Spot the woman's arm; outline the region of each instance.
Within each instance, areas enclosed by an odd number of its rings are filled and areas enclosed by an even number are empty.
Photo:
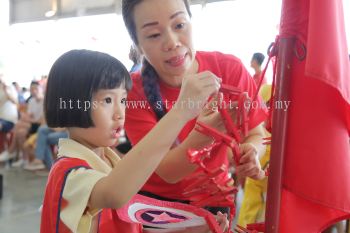
[[[156,170],[157,174],[168,183],[175,183],[179,181],[183,178],[192,173],[198,166],[190,163],[188,159],[187,152],[190,149],[199,149],[209,144],[213,141],[211,138],[200,133],[193,129],[184,141],[169,151]],[[215,107],[222,97],[221,95],[213,98],[206,106],[201,113],[197,119],[198,121],[211,126],[221,131],[224,131],[224,126],[222,120],[221,115]]]
[[[156,173],[168,183],[175,183],[179,181],[184,177],[192,173],[197,167],[197,165],[191,164],[188,159],[187,154],[188,149],[195,148],[200,148],[210,143],[211,139],[194,130],[193,130],[185,140],[179,145],[168,152],[156,170]],[[240,177],[249,177],[255,179],[260,179],[264,177],[261,168],[259,160],[265,153],[266,147],[263,143],[263,139],[265,136],[263,125],[262,123],[248,132],[248,135],[240,147],[241,156],[240,165],[236,165],[237,172]],[[210,115],[206,115],[207,119],[202,118],[201,121],[205,121],[208,124],[222,130],[223,125],[219,113],[213,111]]]

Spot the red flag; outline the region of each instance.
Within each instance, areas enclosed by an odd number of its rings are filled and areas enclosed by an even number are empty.
[[[296,37],[296,42],[293,49],[293,57],[290,65],[290,80],[289,95],[291,102],[288,111],[288,121],[286,129],[286,139],[282,180],[282,195],[280,207],[280,213],[279,232],[286,233],[292,232],[305,233],[321,232],[331,224],[350,216],[350,160],[349,127],[350,79],[350,66],[345,35],[342,1],[316,0],[284,0],[282,12],[280,38]],[[271,160],[273,159],[273,147]]]

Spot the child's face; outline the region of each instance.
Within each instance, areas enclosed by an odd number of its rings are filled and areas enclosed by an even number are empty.
[[[96,92],[93,96],[91,106],[91,116],[95,126],[86,129],[82,128],[74,128],[75,133],[79,138],[79,142],[90,148],[106,147],[115,145],[119,137],[120,131],[123,127],[125,119],[125,110],[127,93],[124,87],[112,89],[102,89]]]

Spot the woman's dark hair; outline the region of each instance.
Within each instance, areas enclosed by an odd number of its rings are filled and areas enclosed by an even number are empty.
[[[73,127],[88,128],[94,126],[91,116],[91,109],[93,106],[92,99],[92,95],[100,89],[111,89],[119,87],[123,85],[128,92],[131,88],[132,84],[129,73],[122,63],[115,58],[107,54],[99,52],[86,50],[71,50],[58,58],[51,68],[48,79],[46,93],[44,103],[44,108],[46,120],[49,127]]]
[[[165,108],[163,104],[159,105],[159,103],[163,103],[162,100],[159,89],[158,79],[158,75],[156,71],[150,63],[143,57],[143,62],[142,67],[143,65],[141,76],[142,74],[142,81],[145,94],[154,112],[156,113],[158,120],[162,118],[166,113]],[[134,17],[134,12],[135,6],[142,2],[144,0],[122,0],[122,13],[125,25],[129,33],[129,34],[135,45],[138,45],[138,40],[136,31],[136,27]],[[188,0],[183,0],[187,11],[190,17],[192,16],[190,9],[190,6]]]

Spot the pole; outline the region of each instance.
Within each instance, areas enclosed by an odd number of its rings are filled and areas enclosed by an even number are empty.
[[[272,139],[270,161],[267,196],[266,213],[265,220],[266,218],[266,233],[279,233],[279,221],[281,197],[283,168],[286,144],[287,140],[286,136],[287,130],[288,111],[284,111],[281,109],[277,109],[274,105],[272,123]],[[295,38],[280,38],[278,48],[276,83],[274,101],[289,101],[290,77],[291,63]]]

